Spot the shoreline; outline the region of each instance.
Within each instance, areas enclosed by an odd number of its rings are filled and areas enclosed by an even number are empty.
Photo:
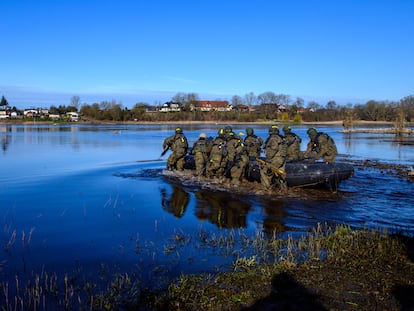
[[[73,122],[64,122],[42,121],[34,121],[6,120],[1,120],[0,125],[27,124],[88,124],[92,125],[109,124],[186,124],[184,125],[193,124],[244,124],[265,125],[278,124],[285,125],[283,124],[296,125],[326,125],[343,126],[343,120],[329,121],[302,121],[299,123],[291,121],[274,120],[270,121],[238,122],[240,121],[118,121],[114,122],[110,121],[101,121],[93,120]],[[355,126],[368,125],[393,125],[393,122],[387,121],[369,121],[359,120],[357,121],[353,121],[351,127]],[[408,126],[412,126],[410,122],[408,122]]]

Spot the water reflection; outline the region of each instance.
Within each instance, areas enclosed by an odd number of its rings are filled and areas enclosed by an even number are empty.
[[[195,210],[195,214],[199,220],[207,220],[221,228],[247,228],[247,215],[251,207],[250,203],[241,200],[233,197],[227,193],[216,192],[212,192],[204,190],[198,190],[195,195],[197,199]]]
[[[11,140],[11,136],[10,133],[11,131],[11,127],[7,126],[4,126],[0,127],[1,138],[1,142],[2,146],[3,154],[5,154],[7,150]]]
[[[286,202],[282,201],[270,202],[272,203],[263,202],[264,208],[263,230],[266,234],[270,235],[274,233],[278,233],[286,231],[286,225],[284,221],[287,215],[286,210],[287,206]]]
[[[184,214],[188,205],[190,198],[189,194],[181,187],[176,185],[172,185],[172,194],[169,194],[166,188],[163,188],[160,190],[161,194],[161,200],[162,208],[169,213],[173,214],[176,218],[181,218]]]

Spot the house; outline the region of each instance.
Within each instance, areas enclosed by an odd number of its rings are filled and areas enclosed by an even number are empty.
[[[26,109],[28,110],[24,110],[23,115],[24,113],[24,117],[30,118],[38,116],[39,114],[38,110],[34,109]]]
[[[300,114],[302,114],[308,112],[315,112],[313,108],[308,108],[300,107],[297,109],[297,113]]]
[[[241,104],[237,105],[236,107],[234,107],[236,111],[243,112],[249,112],[250,110],[248,105]]]
[[[50,120],[55,120],[53,121],[60,120],[60,118],[61,118],[59,114],[49,114],[48,116]]]
[[[192,111],[193,110],[204,111],[218,111],[227,112],[232,110],[232,106],[230,105],[228,101],[217,101],[201,100],[197,100],[199,101],[194,101],[191,106]]]
[[[180,112],[181,110],[181,104],[177,102],[167,102],[163,104],[159,110],[159,112]]]
[[[0,119],[8,119],[9,117],[8,113],[6,113],[8,112],[4,110],[0,110]]]
[[[79,121],[79,114],[76,112],[68,112],[67,111],[66,116],[69,122],[70,121],[75,122]]]

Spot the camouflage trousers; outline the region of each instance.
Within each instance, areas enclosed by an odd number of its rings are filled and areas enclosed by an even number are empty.
[[[206,176],[211,178],[214,177],[220,177],[223,175],[225,167],[224,164],[226,163],[223,160],[222,156],[216,156],[212,155],[209,160],[207,164],[206,171]]]
[[[184,169],[185,157],[185,153],[179,152],[172,152],[168,158],[167,163],[167,168],[168,170],[172,170],[176,169],[181,171]]]
[[[202,152],[198,152],[194,155],[194,159],[196,168],[196,174],[199,176],[205,175],[206,163],[206,157]]]

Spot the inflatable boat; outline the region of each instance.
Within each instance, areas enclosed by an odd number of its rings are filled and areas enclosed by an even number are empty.
[[[351,164],[338,162],[333,163],[315,162],[300,161],[296,162],[287,162],[285,168],[286,177],[285,177],[288,187],[306,187],[320,185],[328,185],[332,190],[336,190],[340,182],[353,176],[354,172],[354,168]],[[251,160],[246,170],[246,178],[247,180],[260,182],[260,172],[261,166],[259,162],[255,160]],[[185,169],[195,169],[195,164],[192,156],[186,156]]]

